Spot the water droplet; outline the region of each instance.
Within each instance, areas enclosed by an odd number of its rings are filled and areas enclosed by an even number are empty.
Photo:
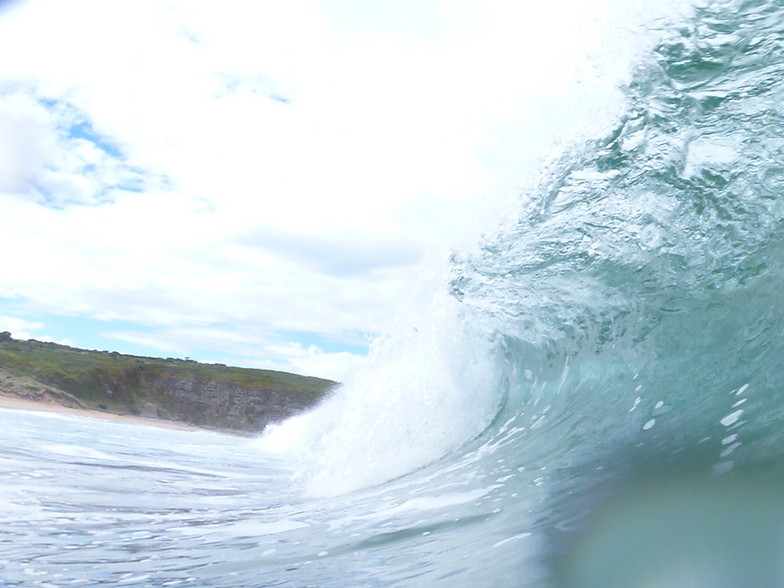
[[[740,442],[736,442],[738,443],[734,443],[721,452],[720,457],[722,458],[726,457],[731,454],[734,450],[738,448],[741,444]]]
[[[724,474],[728,472],[732,469],[734,465],[734,461],[727,461],[718,463],[713,466],[713,470],[716,475]]]
[[[740,409],[724,417],[720,422],[723,426],[727,427],[732,425],[737,422],[744,411]]]

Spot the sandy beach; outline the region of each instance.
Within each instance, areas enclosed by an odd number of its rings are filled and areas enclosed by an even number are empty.
[[[119,415],[96,410],[66,407],[54,402],[39,402],[11,396],[0,395],[0,408],[45,411],[106,420],[110,420],[179,430],[200,431],[205,429],[183,423],[153,418],[128,415]]]

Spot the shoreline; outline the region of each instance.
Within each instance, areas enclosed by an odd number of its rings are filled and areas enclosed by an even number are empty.
[[[0,408],[6,409],[27,410],[77,416],[135,424],[187,431],[214,432],[231,435],[232,433],[224,431],[216,431],[181,422],[155,418],[131,415],[122,415],[85,408],[70,408],[57,403],[42,402],[21,398],[0,393]]]

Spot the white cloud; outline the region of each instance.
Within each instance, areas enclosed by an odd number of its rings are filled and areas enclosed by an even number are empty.
[[[327,352],[315,345],[304,346],[298,343],[293,343],[284,345],[264,347],[262,351],[266,354],[267,359],[255,361],[249,361],[247,365],[254,368],[281,370],[328,379],[338,382],[345,382],[366,360],[365,356],[347,352]]]
[[[17,317],[5,316],[0,316],[0,331],[6,331],[11,332],[13,338],[22,340],[34,338],[37,336],[31,334],[31,331],[36,331],[41,329],[45,326],[42,323],[29,321]]]
[[[541,152],[554,140],[598,128],[616,112],[619,96],[614,84],[631,61],[636,36],[617,25],[609,53],[599,50],[609,40],[597,23],[631,4],[653,12],[651,6],[605,0],[568,6],[499,1],[482,3],[423,2],[369,7],[363,2],[134,2],[29,0],[0,20],[0,53],[15,56],[0,63],[0,247],[15,254],[4,258],[0,296],[20,297],[42,310],[134,322],[163,329],[165,339],[143,340],[128,332],[119,334],[155,348],[188,349],[182,330],[222,324],[233,337],[253,332],[252,342],[295,365],[330,368],[355,359],[295,343],[273,349],[282,333],[313,332],[336,337],[348,331],[377,332],[420,271],[415,262],[426,255],[437,256],[496,223],[522,186],[531,181]],[[654,9],[664,15],[674,6],[664,2]],[[228,349],[228,338],[216,338],[212,344]]]
[[[33,321],[29,321],[18,317],[8,316],[0,316],[0,331],[6,331],[10,332],[13,338],[19,340],[25,340],[34,339],[39,341],[56,343],[64,345],[73,346],[73,342],[69,339],[58,339],[49,335],[35,333],[35,331],[39,331],[45,327],[44,323]]]
[[[125,331],[105,332],[103,336],[120,341],[134,344],[163,353],[172,353],[179,357],[184,357],[190,353],[196,360],[259,368],[286,371],[341,381],[345,380],[364,358],[364,355],[342,351],[329,352],[314,344],[306,345],[296,342],[287,341],[284,334],[273,336],[255,333],[246,325],[231,330],[224,327],[207,326],[199,328],[165,328],[152,333]],[[199,356],[199,352],[189,352],[188,349],[220,349],[225,354],[232,354],[221,359],[219,355],[207,359]]]

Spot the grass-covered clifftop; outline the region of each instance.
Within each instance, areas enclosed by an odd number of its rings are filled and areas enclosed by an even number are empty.
[[[69,396],[85,407],[120,414],[134,414],[184,422],[212,428],[246,432],[257,432],[270,422],[280,420],[316,404],[336,385],[333,381],[276,371],[231,367],[220,364],[203,364],[190,360],[149,358],[102,351],[92,351],[32,340],[15,340],[6,337],[0,344],[0,393],[35,399],[44,393],[50,398],[60,396],[65,403]]]

